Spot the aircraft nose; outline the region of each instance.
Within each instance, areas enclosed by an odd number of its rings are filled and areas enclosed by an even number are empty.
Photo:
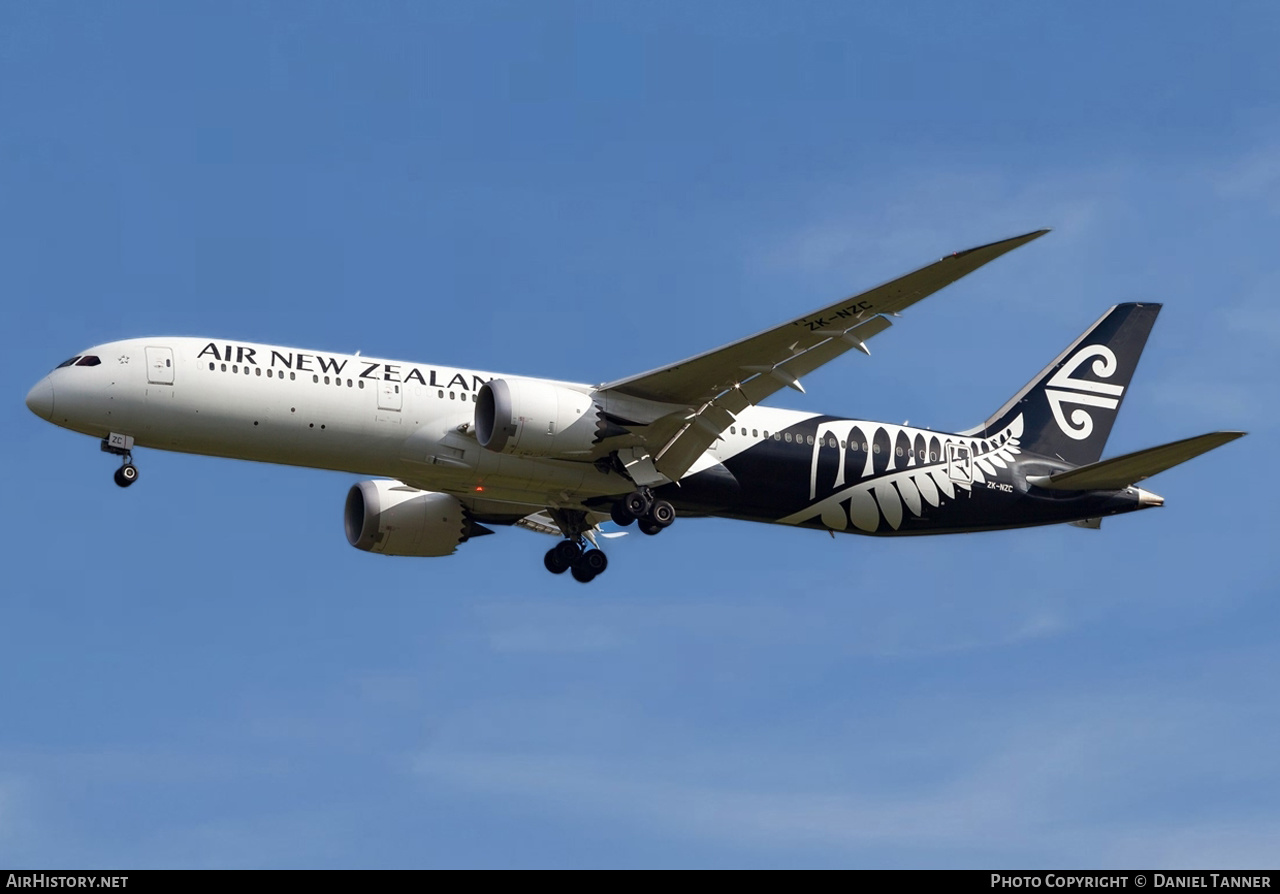
[[[54,400],[54,388],[46,376],[30,390],[26,398],[26,404],[30,410],[38,416],[46,420],[51,420],[53,414]]]

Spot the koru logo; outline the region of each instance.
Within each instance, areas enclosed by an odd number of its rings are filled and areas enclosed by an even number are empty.
[[[1064,434],[1073,439],[1086,440],[1093,431],[1094,424],[1091,412],[1085,407],[1096,407],[1113,410],[1118,406],[1124,390],[1123,386],[1104,383],[1074,377],[1075,373],[1088,361],[1094,358],[1091,368],[1092,373],[1099,378],[1111,378],[1119,368],[1114,352],[1104,345],[1091,345],[1081,349],[1052,376],[1045,391],[1055,420]],[[1063,410],[1063,403],[1077,405],[1071,412],[1069,422]]]

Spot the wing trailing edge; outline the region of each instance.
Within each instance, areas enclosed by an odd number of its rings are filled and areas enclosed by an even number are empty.
[[[1028,476],[1028,483],[1049,490],[1121,490],[1218,447],[1244,436],[1245,432],[1233,431],[1222,431],[1202,435],[1143,450],[1047,476]]]
[[[953,254],[906,275],[760,333],[663,368],[600,385],[596,393],[612,408],[628,407],[626,414],[635,415],[628,398],[663,407],[681,408],[643,419],[646,430],[629,426],[643,441],[657,473],[677,482],[741,412],[788,386],[803,393],[802,378],[851,349],[870,354],[865,341],[891,327],[889,316],[898,316],[901,311],[1010,251],[1049,232],[1038,230]]]

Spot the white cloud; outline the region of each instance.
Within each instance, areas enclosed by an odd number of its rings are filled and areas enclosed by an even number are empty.
[[[351,818],[338,811],[326,810],[302,810],[290,813],[260,814],[170,827],[157,832],[140,842],[134,856],[115,857],[118,866],[122,860],[132,860],[134,865],[191,869],[216,868],[275,868],[315,866],[332,855],[334,843],[348,839],[355,831]]]
[[[830,270],[855,272],[871,263],[891,276],[905,271],[896,268],[928,261],[918,253],[929,245],[940,251],[970,248],[973,240],[992,241],[1043,227],[1051,227],[1058,250],[1087,236],[1118,205],[1117,172],[1102,170],[1060,173],[1023,186],[1025,179],[1004,176],[1001,172],[971,169],[932,172],[879,187],[885,195],[865,196],[854,202],[823,201],[822,206],[839,205],[845,210],[812,217],[794,233],[773,236],[771,246],[760,255],[762,269],[812,273]],[[847,190],[837,185],[830,192],[838,196]]]
[[[1015,602],[997,599],[994,604],[964,608],[937,604],[925,581],[907,604],[872,597],[895,588],[895,582],[855,574],[850,578],[819,582],[803,608],[773,597],[744,599],[728,608],[724,602],[652,603],[606,603],[532,606],[522,603],[493,603],[480,612],[491,650],[500,653],[578,654],[618,652],[643,648],[659,634],[719,643],[774,648],[822,643],[831,654],[913,658],[1013,645],[1060,634],[1072,626],[1056,601],[1027,592],[1018,594]],[[855,607],[848,601],[865,594],[869,603]]]
[[[585,653],[610,651],[623,644],[618,631],[605,625],[576,623],[566,627],[556,627],[531,621],[506,624],[499,622],[489,635],[489,645],[492,650],[499,653]]]
[[[693,839],[778,856],[822,852],[853,863],[884,863],[886,853],[910,853],[918,865],[989,864],[1127,866],[1270,866],[1280,819],[1273,808],[1250,811],[1196,797],[1198,809],[1180,818],[1162,806],[1147,812],[1144,804],[1175,799],[1210,782],[1239,785],[1269,775],[1269,761],[1248,750],[1235,752],[1236,776],[1215,776],[1215,746],[1242,731],[1232,708],[1132,687],[1103,700],[1076,695],[1048,700],[1031,708],[1002,703],[994,715],[919,717],[905,729],[877,727],[880,751],[849,740],[848,748],[861,754],[857,765],[843,766],[832,755],[844,738],[862,738],[861,728],[833,729],[819,756],[763,743],[726,742],[720,751],[675,755],[619,751],[611,758],[561,751],[428,750],[417,757],[413,771],[433,788],[454,787],[502,801],[512,814],[565,814],[680,839]]]
[[[1262,201],[1268,204],[1272,210],[1280,210],[1280,147],[1272,145],[1252,152],[1239,159],[1231,160],[1223,165],[1213,178],[1217,194],[1224,199]]]
[[[1182,424],[1212,425],[1224,428],[1237,428],[1247,420],[1256,420],[1274,406],[1274,401],[1267,401],[1254,383],[1249,385],[1188,376],[1164,379],[1151,387],[1151,399],[1178,412]]]

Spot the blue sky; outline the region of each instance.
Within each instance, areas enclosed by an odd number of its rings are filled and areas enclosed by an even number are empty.
[[[37,867],[562,866],[1274,866],[1280,823],[1278,525],[1250,461],[1275,438],[1280,366],[1280,80],[1274,67],[1280,12],[1270,3],[1016,5],[782,3],[360,3],[0,4],[0,277],[2,425],[14,452],[0,529],[4,585],[0,686],[0,865]],[[957,429],[979,422],[1111,304],[1132,299],[1166,303],[1107,449],[1109,456],[1218,428],[1247,429],[1251,437],[1152,480],[1165,509],[1107,521],[1099,533],[1066,528],[888,541],[722,521],[683,521],[658,538],[622,537],[607,576],[585,588],[541,569],[546,537],[507,530],[440,560],[382,559],[347,547],[339,518],[350,476],[141,451],[141,483],[122,493],[95,442],[40,421],[22,406],[26,390],[54,364],[90,344],[149,334],[207,335],[599,382],[706,350],[964,248],[1044,226],[1056,231],[915,307],[863,355],[838,360],[772,405]]]

